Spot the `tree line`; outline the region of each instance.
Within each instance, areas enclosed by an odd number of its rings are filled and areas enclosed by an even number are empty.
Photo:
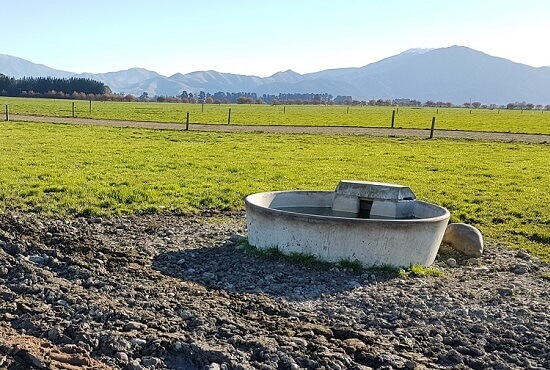
[[[140,101],[149,101],[183,103],[230,104],[247,104],[298,105],[316,105],[345,104],[346,101],[351,100],[351,96],[334,96],[328,93],[292,93],[266,94],[259,95],[252,92],[221,92],[209,93],[202,91],[195,94],[191,92],[183,91],[181,95],[177,96],[160,96],[150,97],[146,91],[134,100]]]
[[[424,103],[413,99],[381,99],[359,100],[354,99],[350,96],[339,95],[335,97],[328,93],[290,93],[268,94],[259,95],[251,92],[221,92],[209,93],[202,90],[195,94],[184,90],[180,96],[160,96],[150,97],[146,91],[139,98],[131,94],[120,94],[112,93],[109,87],[101,82],[86,78],[25,77],[18,79],[0,74],[0,96],[24,97],[63,98],[82,100],[123,101],[129,102],[138,101],[150,101],[180,103],[219,104],[260,104],[283,105],[328,105],[371,106],[392,106],[433,107],[449,108],[454,107],[501,109],[542,110],[550,110],[550,105],[545,105],[522,102],[515,102],[500,106],[493,104],[486,105],[479,102],[466,102],[461,105],[456,105],[450,102],[428,100]]]
[[[74,94],[83,94],[87,95],[92,94],[97,95],[106,94],[110,94],[111,90],[104,83],[87,78],[70,78],[38,77],[25,77],[18,79],[0,74],[0,95],[5,96],[18,97],[22,96],[41,97],[53,97],[60,98],[67,97],[72,98]]]

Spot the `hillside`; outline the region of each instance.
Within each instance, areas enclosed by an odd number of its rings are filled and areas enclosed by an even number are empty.
[[[431,49],[413,49],[362,67],[332,69],[302,75],[291,70],[276,73],[268,77],[251,76],[211,71],[197,71],[185,74],[178,73],[168,77],[140,68],[101,74],[76,74],[54,69],[15,57],[0,54],[0,73],[18,78],[25,76],[82,77],[95,79],[108,85],[113,92],[138,95],[147,92],[149,96],[162,95],[178,96],[184,91],[197,93],[202,90],[208,93],[223,92],[247,92],[261,94],[296,93],[328,93],[334,95],[350,95],[359,100],[407,98],[423,101],[429,100],[450,102],[460,104],[470,101],[477,101],[487,104],[505,104],[511,102],[522,101],[545,105],[550,103],[550,67],[537,68],[496,57],[462,46],[452,46],[447,48]]]

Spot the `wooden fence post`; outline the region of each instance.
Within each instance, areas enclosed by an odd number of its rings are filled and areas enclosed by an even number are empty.
[[[436,117],[433,117],[432,120],[430,135],[429,139],[432,139],[434,135],[434,131],[435,127]]]
[[[391,127],[392,128],[394,128],[395,116],[396,112],[394,109],[392,112]]]
[[[93,112],[92,111],[92,100],[89,100],[89,113]]]
[[[231,120],[231,108],[229,108],[228,113],[228,120],[227,124],[229,125]]]
[[[186,114],[186,131],[190,130],[189,129],[189,123],[190,115],[188,111]]]
[[[72,102],[72,118],[75,118],[75,102]]]
[[[5,106],[6,109],[5,112],[6,121],[9,121],[9,106],[7,103]]]

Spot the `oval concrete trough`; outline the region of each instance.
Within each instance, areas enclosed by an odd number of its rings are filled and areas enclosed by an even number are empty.
[[[331,262],[338,262],[344,260],[360,262],[364,266],[374,266],[389,265],[397,267],[408,267],[414,264],[428,266],[432,264],[438,251],[450,214],[445,208],[426,202],[410,199],[408,206],[412,210],[410,219],[379,219],[333,216],[304,213],[286,210],[287,207],[308,209],[313,207],[322,208],[329,208],[333,205],[336,192],[332,191],[280,191],[253,194],[246,197],[245,201],[248,237],[248,243],[260,249],[276,247],[284,254],[289,254],[294,252],[312,255],[320,259]]]

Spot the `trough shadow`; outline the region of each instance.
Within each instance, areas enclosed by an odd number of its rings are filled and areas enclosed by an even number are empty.
[[[309,268],[288,261],[280,257],[268,258],[253,255],[233,246],[225,245],[175,251],[161,254],[154,258],[152,267],[166,275],[197,283],[209,289],[223,290],[238,293],[263,294],[276,298],[284,298],[290,301],[302,301],[315,299],[328,295],[336,294],[352,290],[359,287],[372,284],[372,276],[371,272],[357,273],[337,268],[327,269]],[[376,276],[377,280],[390,278],[384,274]]]

